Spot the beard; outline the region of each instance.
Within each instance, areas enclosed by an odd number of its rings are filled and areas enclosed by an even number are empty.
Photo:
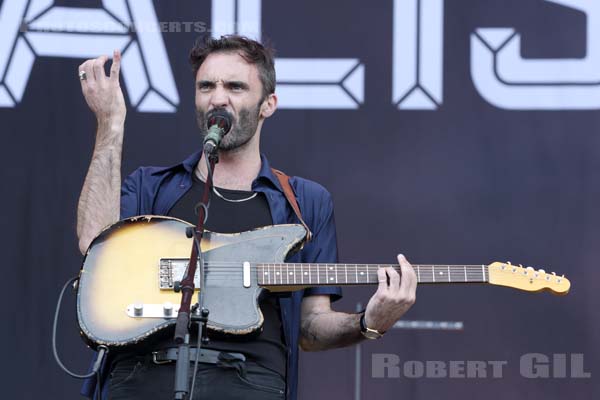
[[[239,112],[238,118],[232,120],[232,126],[230,131],[222,139],[219,145],[219,150],[224,151],[230,151],[241,148],[249,142],[253,138],[256,133],[259,121],[260,107],[259,103],[255,108],[242,108]],[[200,130],[202,141],[205,138],[208,132],[207,122],[209,113],[199,109],[196,112],[196,119]]]

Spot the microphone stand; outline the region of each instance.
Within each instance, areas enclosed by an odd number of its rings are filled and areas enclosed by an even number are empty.
[[[213,185],[212,178],[215,165],[218,161],[218,152],[216,146],[209,149],[205,148],[204,152],[207,162],[208,171],[201,202],[196,208],[199,220],[197,226],[186,229],[186,236],[193,239],[190,260],[184,276],[180,284],[175,286],[175,290],[183,292],[175,329],[175,341],[178,345],[178,357],[176,363],[174,394],[176,400],[186,400],[190,392],[189,385],[189,371],[190,365],[189,340],[190,336],[189,331],[191,321],[199,321],[198,333],[200,337],[196,351],[196,357],[199,357],[201,344],[207,344],[209,340],[206,335],[209,310],[204,307],[205,279],[204,261],[202,256],[201,243],[204,231],[204,225],[208,215],[209,195]],[[200,266],[199,273],[199,288],[198,303],[190,310],[191,300],[195,290],[194,278],[198,264]]]

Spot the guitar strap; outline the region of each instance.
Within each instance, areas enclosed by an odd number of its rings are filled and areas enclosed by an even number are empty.
[[[295,195],[291,186],[289,182],[289,177],[283,172],[277,169],[271,168],[271,170],[276,177],[277,177],[279,182],[282,187],[285,196],[288,202],[294,211],[297,217],[306,230],[307,232],[307,241],[310,241],[312,238],[312,233],[302,217]]]

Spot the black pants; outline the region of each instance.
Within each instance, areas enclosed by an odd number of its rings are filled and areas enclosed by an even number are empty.
[[[285,399],[285,382],[280,375],[255,363],[249,361],[243,362],[235,360],[231,362],[216,364],[199,363],[196,379],[193,400],[206,399],[232,400],[236,399],[279,400]],[[151,357],[134,357],[117,362],[113,367],[110,377],[108,399],[113,400],[160,400],[174,399],[173,387],[174,383],[175,363],[158,365],[153,362]],[[190,374],[193,374],[193,362],[190,366]]]

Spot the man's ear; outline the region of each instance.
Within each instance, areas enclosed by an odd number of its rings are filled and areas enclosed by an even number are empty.
[[[273,93],[267,96],[263,102],[261,106],[261,112],[260,114],[261,118],[267,118],[271,116],[276,110],[278,101],[277,95]]]

